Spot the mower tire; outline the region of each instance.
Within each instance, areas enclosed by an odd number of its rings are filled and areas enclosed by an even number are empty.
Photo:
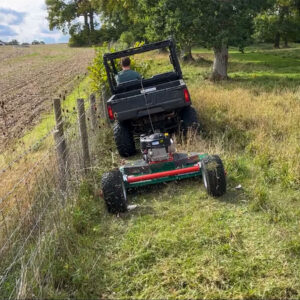
[[[120,156],[125,157],[129,157],[135,154],[136,152],[135,143],[133,135],[129,127],[124,123],[119,122],[115,122],[113,126],[113,132],[116,145]]]
[[[199,130],[200,129],[200,125],[198,117],[196,111],[192,106],[187,106],[189,107],[184,108],[182,112],[181,113],[182,127],[181,127],[183,132],[186,134],[189,129],[195,130]]]
[[[106,204],[108,212],[111,213],[119,213],[127,211],[127,198],[126,191],[123,180],[123,176],[119,170],[115,170],[110,172],[103,174],[102,179],[102,189],[104,200]]]
[[[203,181],[208,194],[214,197],[219,197],[226,193],[226,176],[223,164],[219,156],[215,155],[211,156],[209,156],[204,158],[201,162],[201,166]]]

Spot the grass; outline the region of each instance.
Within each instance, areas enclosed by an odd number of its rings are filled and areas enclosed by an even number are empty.
[[[46,258],[38,271],[40,277],[48,274],[41,288],[38,284],[28,287],[27,295],[51,298],[107,298],[111,299],[146,298],[156,299],[171,298],[188,299],[192,298],[219,299],[245,298],[252,299],[300,299],[300,237],[299,232],[300,202],[300,150],[299,146],[300,118],[300,101],[299,44],[290,49],[273,51],[267,47],[246,49],[246,54],[239,54],[234,48],[230,55],[229,81],[214,84],[204,79],[210,70],[211,52],[195,49],[195,57],[206,58],[183,66],[183,71],[203,127],[202,135],[189,138],[188,143],[178,140],[180,150],[198,151],[219,154],[224,161],[228,176],[228,193],[219,199],[208,197],[201,182],[196,179],[162,185],[133,192],[129,196],[132,203],[139,204],[137,209],[118,217],[107,214],[103,202],[93,184],[85,182],[81,185],[80,192],[75,202],[65,214],[63,224],[54,241],[48,243],[44,254]],[[99,153],[101,157],[96,174],[99,183],[102,173],[120,164],[109,128],[100,133]],[[167,59],[159,55],[153,66],[155,70],[166,67]],[[240,184],[242,189],[234,188]]]

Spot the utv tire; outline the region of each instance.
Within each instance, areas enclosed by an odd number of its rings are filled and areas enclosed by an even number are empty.
[[[196,111],[192,106],[185,107],[181,114],[182,124],[182,129],[184,133],[188,133],[186,132],[190,129],[195,130],[199,130],[200,125]]]
[[[135,143],[134,138],[132,133],[126,124],[117,122],[115,122],[113,128],[113,132],[116,145],[120,156],[124,157],[128,157],[134,155],[136,152]]]
[[[109,213],[119,213],[127,211],[127,197],[122,175],[119,170],[115,170],[107,173],[104,173],[102,177],[102,188],[104,200],[106,204],[107,209]]]
[[[201,168],[202,172],[203,182],[208,194],[214,197],[219,197],[226,193],[226,177],[223,164],[219,156],[215,155],[211,156],[209,156],[205,158],[201,161]]]

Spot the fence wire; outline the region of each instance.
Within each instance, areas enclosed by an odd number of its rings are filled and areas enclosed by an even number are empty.
[[[54,228],[47,228],[46,221],[47,217],[57,215],[53,219],[59,219],[59,213],[66,208],[66,203],[75,192],[86,171],[83,166],[82,141],[78,127],[78,122],[84,115],[78,116],[77,108],[72,111],[62,111],[62,122],[65,128],[63,137],[53,146],[46,143],[57,127],[50,129],[44,136],[33,142],[30,146],[8,162],[6,166],[0,170],[1,179],[5,188],[4,194],[0,197],[0,216],[2,220],[0,224],[0,299],[3,297],[8,299],[29,297],[23,290],[28,268],[32,267],[40,254],[41,247],[45,247],[44,242],[44,237],[47,232],[51,232]],[[92,114],[96,114],[96,104],[94,108],[85,107],[85,115],[88,133],[91,164],[90,169],[94,169],[98,159],[97,154],[100,123],[97,117],[97,129],[91,122]],[[66,161],[64,167],[66,186],[66,190],[61,190],[60,181],[60,169],[57,163],[58,156],[57,150],[62,143],[66,143],[66,148],[62,154]],[[8,185],[5,178],[13,177],[20,162],[27,159],[29,161],[14,182]],[[46,146],[47,150],[41,150],[39,154],[34,156],[34,148],[39,145]],[[6,281],[15,278],[13,288],[7,288]],[[76,114],[77,121],[71,114]],[[39,258],[40,265],[44,258]]]

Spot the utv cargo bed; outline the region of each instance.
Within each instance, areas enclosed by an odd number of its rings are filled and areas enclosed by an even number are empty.
[[[165,84],[138,90],[130,95],[127,93],[113,95],[106,104],[111,107],[115,120],[122,121],[133,119],[137,119],[148,115],[149,114],[155,114],[165,112],[169,112],[190,105],[189,94],[185,84],[182,80],[178,80],[169,84]]]

